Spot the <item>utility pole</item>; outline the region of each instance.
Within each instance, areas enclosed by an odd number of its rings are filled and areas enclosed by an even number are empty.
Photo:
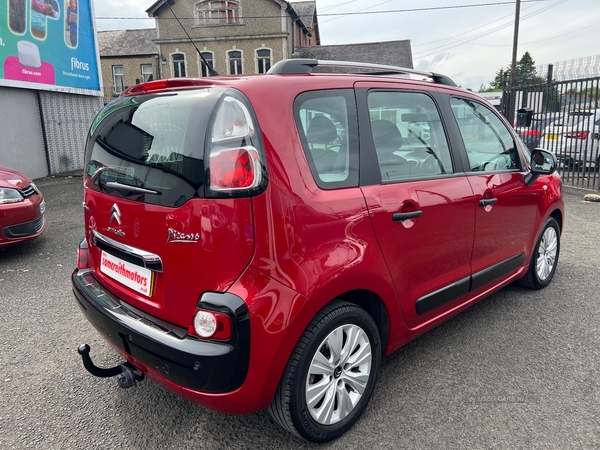
[[[520,15],[520,0],[516,0],[516,6],[514,30],[513,50],[511,67],[509,93],[510,91],[510,96],[508,116],[508,120],[511,125],[514,124],[515,119],[516,101],[516,68],[517,60],[518,38]]]

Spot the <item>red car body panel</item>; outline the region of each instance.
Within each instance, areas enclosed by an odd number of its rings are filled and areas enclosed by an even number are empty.
[[[12,245],[33,239],[41,235],[44,231],[47,225],[42,211],[45,207],[43,206],[44,200],[42,193],[37,188],[34,194],[20,202],[14,203],[0,204],[0,246]],[[22,190],[26,189],[32,184],[32,180],[24,174],[8,168],[0,166],[0,188],[4,187]],[[17,237],[8,237],[1,231],[6,227],[10,227],[22,224],[30,223],[40,219],[43,222],[35,227],[37,231],[33,231],[25,236]]]

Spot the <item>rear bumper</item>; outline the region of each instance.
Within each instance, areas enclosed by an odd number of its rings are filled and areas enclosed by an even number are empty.
[[[225,342],[203,341],[193,336],[188,335],[187,330],[146,314],[128,305],[102,286],[94,277],[90,270],[77,270],[72,274],[73,292],[84,315],[103,337],[125,356],[130,364],[155,379],[175,391],[181,388],[199,393],[220,394],[234,391],[244,384],[248,371],[250,350],[250,330],[248,310],[244,302],[238,297],[231,294],[221,294],[209,293],[202,297],[203,304],[230,315],[233,326],[232,338]]]

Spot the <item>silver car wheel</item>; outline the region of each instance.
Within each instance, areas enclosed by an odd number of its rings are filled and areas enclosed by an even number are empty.
[[[537,262],[537,274],[540,281],[545,281],[552,273],[556,260],[558,248],[558,236],[556,230],[552,227],[548,227],[545,231],[540,242],[539,246]]]
[[[371,370],[372,351],[368,336],[362,328],[352,323],[335,328],[321,343],[310,364],[307,376],[305,393],[308,410],[315,421],[322,425],[332,425],[342,420],[350,414],[361,398],[369,381]]]

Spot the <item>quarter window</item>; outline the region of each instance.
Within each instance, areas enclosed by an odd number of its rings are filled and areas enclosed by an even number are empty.
[[[120,66],[112,66],[113,80],[114,87],[114,91],[117,95],[123,92],[125,87],[124,82],[124,71],[123,66],[119,65]]]
[[[406,179],[428,177],[453,173],[453,167],[449,148],[438,110],[432,99],[427,95],[420,93],[404,92],[374,91],[369,94],[368,101],[371,126],[371,133],[381,173],[381,181],[400,181]]]
[[[239,51],[228,51],[229,70],[229,74],[233,75],[238,74],[242,74],[243,72],[242,57],[242,53]]]
[[[240,22],[240,13],[239,2],[233,1],[206,1],[197,5],[198,23],[199,26],[208,25],[213,25],[232,24]]]
[[[180,77],[186,77],[185,56],[183,53],[176,53],[172,55],[173,71],[173,77],[177,78]]]
[[[463,139],[469,162],[470,170],[475,172],[480,171],[490,172],[516,169],[520,169],[520,162],[514,138],[502,121],[492,110],[481,104],[467,99],[451,98],[451,106]]]
[[[307,92],[298,96],[294,104],[295,117],[296,123],[310,168],[317,185],[323,189],[331,189],[358,185],[358,137],[356,113],[354,96],[352,90],[330,90],[324,91]]]
[[[257,51],[258,73],[266,73],[271,67],[271,51],[268,49],[261,49]]]

